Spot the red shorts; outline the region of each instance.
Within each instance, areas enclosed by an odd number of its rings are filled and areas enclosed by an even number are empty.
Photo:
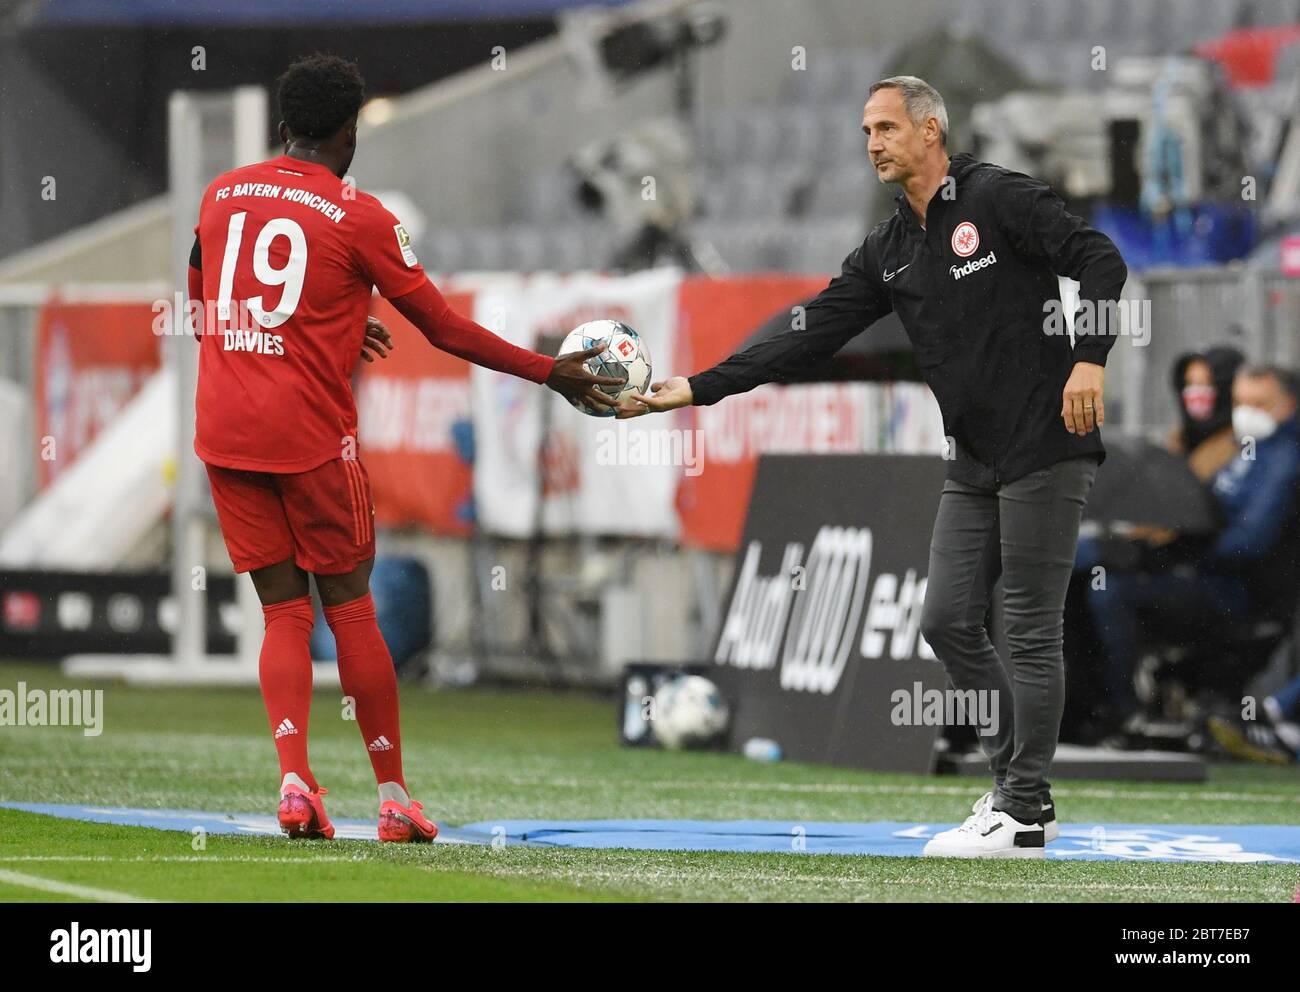
[[[338,458],[306,472],[285,474],[228,469],[210,464],[206,466],[220,526],[236,573],[250,571],[293,558],[299,567],[314,574],[343,574],[375,555],[373,502],[368,476],[359,460]]]

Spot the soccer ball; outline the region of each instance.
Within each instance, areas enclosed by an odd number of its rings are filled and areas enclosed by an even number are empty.
[[[585,366],[591,374],[618,378],[624,382],[622,386],[595,386],[621,404],[634,393],[645,394],[649,389],[651,378],[651,361],[647,347],[635,330],[623,323],[613,320],[595,320],[580,325],[566,336],[559,351],[560,356],[589,349],[602,340],[608,341],[606,351],[586,361]],[[608,417],[616,415],[616,410],[608,407],[594,407],[580,399],[570,401],[574,407],[591,416]]]
[[[729,717],[728,708],[715,684],[705,678],[693,674],[673,678],[659,688],[654,698],[655,703],[653,725],[655,735],[666,748],[675,750],[706,745],[720,736],[726,729]]]

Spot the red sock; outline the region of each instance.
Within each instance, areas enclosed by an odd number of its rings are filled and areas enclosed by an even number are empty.
[[[264,606],[265,634],[260,654],[259,672],[261,689],[279,757],[282,781],[285,774],[293,773],[301,777],[313,792],[319,788],[308,766],[307,738],[312,686],[312,667],[309,643],[315,615],[309,596]]]
[[[344,693],[353,699],[359,727],[366,745],[378,783],[395,782],[405,788],[401,759],[398,694],[395,672],[390,654],[379,629],[372,597],[368,594],[344,604],[324,607],[324,614],[335,636],[340,679]]]

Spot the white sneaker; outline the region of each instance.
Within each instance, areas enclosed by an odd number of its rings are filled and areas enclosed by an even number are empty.
[[[971,807],[972,813],[961,826],[963,828],[972,823],[977,817],[990,810],[991,810],[993,801],[993,792],[989,791],[982,795]]]
[[[1060,828],[1055,815],[1054,802],[1049,798],[1043,805],[1037,822],[1043,827],[1045,843],[1049,843],[1057,839],[1060,834]],[[972,814],[963,825],[963,828],[983,812],[992,808],[993,792],[987,792],[978,799],[972,807]]]
[[[924,856],[967,858],[1043,858],[1045,854],[1045,836],[1043,827],[1038,823],[1022,823],[1003,811],[993,810],[990,798],[983,797],[977,803],[971,816],[959,827],[939,833],[926,844],[923,852]]]
[[[1060,828],[1057,822],[1054,807],[1054,803],[1050,798],[1042,806],[1038,822],[1043,828],[1045,843],[1049,843],[1057,839],[1060,834]]]

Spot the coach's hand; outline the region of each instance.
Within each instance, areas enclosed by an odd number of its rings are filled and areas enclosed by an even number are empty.
[[[633,393],[629,404],[621,407],[616,418],[623,419],[643,415],[650,412],[661,412],[693,404],[693,393],[686,377],[676,376],[651,385],[651,395]]]
[[[380,358],[386,358],[388,353],[395,348],[389,331],[382,321],[372,316],[367,316],[366,330],[362,345],[361,357],[367,361],[373,363],[376,356]]]
[[[1104,424],[1104,406],[1103,401],[1104,367],[1098,364],[1080,361],[1075,364],[1063,392],[1062,418],[1068,431],[1081,436]]]
[[[545,384],[571,401],[582,400],[591,405],[600,405],[617,408],[617,401],[594,387],[599,385],[622,386],[625,381],[614,377],[594,375],[587,370],[583,362],[599,355],[607,349],[608,342],[603,341],[589,349],[557,357],[552,371]]]

